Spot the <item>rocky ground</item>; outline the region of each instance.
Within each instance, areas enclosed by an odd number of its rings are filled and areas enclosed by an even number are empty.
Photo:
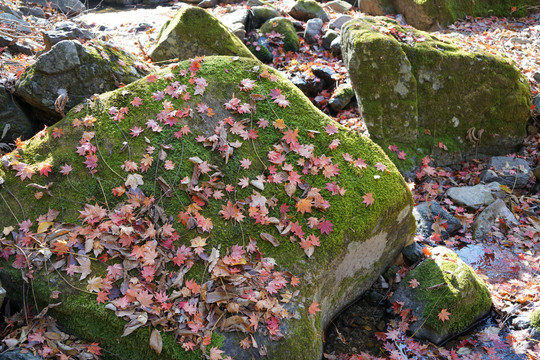
[[[506,359],[536,359],[540,351],[540,333],[530,326],[530,313],[540,306],[540,280],[538,254],[540,244],[539,145],[540,67],[540,13],[524,18],[470,18],[460,21],[437,33],[439,37],[451,39],[465,49],[479,48],[504,54],[513,60],[530,82],[533,101],[527,137],[521,150],[504,158],[471,160],[456,168],[433,167],[430,157],[424,158],[420,167],[406,174],[416,203],[418,231],[416,241],[374,285],[364,298],[344,311],[326,331],[325,357],[329,359],[413,358]],[[430,254],[430,248],[441,245],[454,250],[488,285],[494,305],[491,315],[468,333],[442,346],[413,340],[406,331],[410,317],[396,321],[389,298],[420,258]],[[335,91],[348,83],[348,75],[338,50],[323,46],[323,32],[319,32],[307,42],[305,32],[298,31],[302,34],[298,53],[284,52],[278,44],[274,49],[272,66],[283,72],[308,95],[317,106],[343,124],[364,133],[365,127],[354,101],[339,107],[330,107]],[[104,40],[130,52],[149,65],[158,67],[163,64],[152,64],[147,55],[149,47],[164,22],[172,17],[181,3],[155,9],[105,10],[91,11],[70,19],[81,29],[93,33],[96,39]],[[0,27],[0,35],[13,40],[0,45],[2,80],[7,89],[46,46],[40,33],[51,30],[57,23],[68,20],[64,14],[46,8],[23,17],[31,32],[25,32],[24,23],[17,28]],[[66,334],[58,333],[75,351],[89,358],[101,355],[97,344],[81,345]],[[14,314],[0,334],[13,339],[26,329],[20,314]],[[247,5],[243,3],[234,5],[218,5],[208,9],[216,15],[225,16]],[[278,1],[272,4],[284,11],[290,10],[291,3]],[[328,9],[330,24],[344,14]],[[57,331],[53,322],[37,317],[36,321],[45,322],[51,333]],[[244,41],[249,44],[255,42],[255,34],[246,31]],[[360,12],[344,10],[349,16],[362,16]],[[297,21],[298,29],[305,26],[305,22]],[[483,193],[481,201],[476,200],[479,193]],[[77,36],[82,42],[91,41]],[[495,174],[487,171],[495,167]]]

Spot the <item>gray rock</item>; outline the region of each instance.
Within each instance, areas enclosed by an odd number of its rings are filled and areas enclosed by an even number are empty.
[[[25,21],[19,17],[10,13],[0,13],[0,23],[9,28],[20,32],[29,33],[31,32],[31,28],[29,24]]]
[[[538,183],[540,180],[540,166],[535,168],[532,171]]]
[[[137,59],[131,54],[107,45],[97,44],[90,46],[82,46],[77,40],[64,40],[53,46],[51,50],[40,56],[34,64],[27,68],[15,85],[15,94],[25,102],[32,106],[35,116],[41,117],[43,121],[50,124],[58,120],[62,117],[55,109],[55,102],[60,94],[67,94],[68,99],[64,111],[65,112],[94,94],[98,94],[115,89],[123,83],[128,84],[146,75],[150,71],[143,64],[137,63]]]
[[[346,22],[352,19],[353,18],[349,15],[342,15],[340,16],[339,16],[329,24],[329,27],[333,29],[338,29],[340,30]]]
[[[55,24],[55,30],[47,31],[43,32],[44,43],[46,51],[50,50],[52,46],[64,40],[87,39],[92,39],[96,36],[89,31],[81,28],[76,24],[70,21],[66,21]]]
[[[304,34],[304,40],[309,44],[313,44],[317,43],[321,30],[323,26],[323,22],[321,19],[317,18],[313,18],[313,19],[308,20],[306,24],[306,28]]]
[[[86,6],[82,2],[78,0],[23,0],[23,3],[30,4],[35,3],[43,7],[47,7],[49,2],[52,8],[66,15],[72,15],[77,14],[85,10]]]
[[[530,317],[531,313],[529,312],[525,312],[527,313],[522,313],[512,319],[512,324],[515,329],[520,330],[524,329],[529,328],[530,324]]]
[[[340,56],[342,52],[341,37],[342,36],[339,36],[332,41],[330,45],[330,50],[333,56]]]
[[[488,170],[481,173],[481,180],[487,183],[495,181],[503,185],[507,185],[510,189],[517,188],[524,188],[528,183],[531,176],[531,171],[527,162],[523,159],[500,156],[492,157],[488,166]]]
[[[42,360],[42,358],[33,354],[31,351],[26,351],[28,352],[23,353],[18,349],[14,349],[1,354],[0,355],[0,360]]]
[[[46,17],[45,13],[42,8],[38,7],[32,7],[20,6],[19,9],[23,15],[28,16],[34,16],[40,18],[44,18]]]
[[[327,14],[319,3],[313,0],[297,0],[289,12],[289,15],[295,19],[303,21],[306,21],[313,18],[319,18],[325,22],[327,22],[329,19]]]
[[[203,0],[197,4],[197,6],[205,9],[212,8],[216,6],[218,2],[218,0]]]
[[[0,86],[0,143],[12,143],[16,138],[20,137],[23,139],[29,139],[33,134],[33,127],[32,123],[12,95],[2,86]],[[8,129],[5,136],[2,139],[2,134],[4,133],[4,129]]]
[[[535,72],[534,76],[533,76],[535,80],[535,81],[540,83],[540,72]]]
[[[423,202],[418,204],[413,210],[413,215],[415,216],[417,227],[416,235],[420,235],[427,239],[434,233],[433,226],[435,221],[435,217],[439,216],[442,221],[445,221],[448,226],[446,229],[441,231],[441,238],[447,238],[458,232],[462,227],[460,222],[437,203],[438,202]]]
[[[69,71],[81,64],[78,53],[78,49],[81,49],[82,45],[76,41],[62,41],[55,45],[53,50],[45,53],[37,59],[35,65],[37,70],[45,74],[51,75]]]
[[[23,19],[22,15],[23,15],[20,9],[13,8],[6,3],[4,2],[2,3],[0,3],[0,13],[5,13],[10,14],[22,20]]]
[[[323,90],[324,83],[317,78],[306,79],[302,77],[298,76],[294,76],[294,77],[290,79],[292,83],[300,89],[306,96],[311,97],[315,97],[319,92]]]
[[[412,313],[418,320],[411,324],[410,329],[416,338],[428,340],[438,345],[461,333],[476,322],[489,314],[492,304],[490,294],[485,284],[475,273],[473,269],[464,262],[452,251],[441,246],[432,249],[432,255],[411,271],[400,283],[390,301],[397,301],[404,302],[404,309],[411,309]],[[445,307],[451,314],[444,324],[439,319],[437,314]],[[418,287],[412,288],[409,282],[415,278],[419,283]]]
[[[247,28],[250,21],[252,15],[250,11],[246,9],[240,9],[231,13],[225,14],[218,19],[234,34],[242,40],[250,29]]]
[[[502,199],[506,198],[507,194],[500,188],[500,184],[497,182],[491,182],[486,185],[489,189],[490,189],[491,193],[495,199]]]
[[[402,252],[405,263],[409,266],[421,260],[424,256],[423,251],[422,253],[423,246],[415,242],[403,248]]]
[[[251,9],[253,15],[251,22],[253,28],[257,29],[261,27],[266,21],[272,18],[279,17],[280,13],[275,9],[271,7],[261,6],[256,6]]]
[[[327,8],[332,10],[337,13],[344,14],[351,10],[352,6],[352,5],[347,2],[339,0],[335,0],[327,3],[322,6],[325,8]]]
[[[451,200],[460,205],[472,209],[476,210],[481,207],[489,205],[495,201],[490,188],[485,185],[480,184],[473,186],[453,187],[447,190],[446,194]]]
[[[311,69],[314,75],[324,81],[324,84],[326,88],[334,85],[336,81],[337,74],[332,67],[325,65],[312,65]]]
[[[351,101],[355,96],[354,89],[350,83],[340,85],[338,88],[336,88],[332,96],[328,101],[328,105],[332,111],[337,112],[345,108]]]
[[[511,211],[506,206],[503,200],[498,199],[481,212],[476,218],[473,224],[473,237],[477,240],[482,240],[488,236],[492,227],[499,218],[503,219],[508,226],[514,226],[519,225],[519,222]]]
[[[0,47],[8,47],[8,49],[12,54],[16,54],[21,53],[27,55],[31,55],[35,53],[31,47],[24,44],[20,44],[17,40],[5,35],[0,35]]]
[[[329,29],[328,29],[323,36],[323,48],[330,51],[332,42],[333,41],[340,36],[339,35],[336,31]]]

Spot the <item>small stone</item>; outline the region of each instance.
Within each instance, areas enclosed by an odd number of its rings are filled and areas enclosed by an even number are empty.
[[[531,171],[528,163],[524,159],[499,156],[492,157],[488,165],[488,170],[482,172],[481,177],[482,181],[487,183],[495,181],[512,189],[517,188],[524,188],[528,183],[531,175]]]
[[[311,67],[311,69],[314,75],[324,81],[325,85],[325,87],[329,87],[334,85],[336,81],[337,74],[332,67],[324,65],[320,66],[321,65],[315,65]]]
[[[409,266],[423,259],[424,255],[422,251],[423,247],[419,244],[415,242],[414,243],[407,246],[402,250],[403,257],[406,264]]]
[[[533,76],[534,80],[539,83],[540,83],[540,72],[535,72]]]
[[[261,6],[252,7],[251,11],[253,15],[251,21],[252,27],[256,29],[260,28],[266,21],[272,18],[280,16],[279,12],[275,9],[271,7]]]
[[[353,86],[349,83],[345,83],[336,88],[332,96],[328,101],[328,105],[332,111],[337,112],[345,108],[351,101],[355,96]]]
[[[80,38],[85,39],[92,39],[96,36],[89,31],[81,28],[76,24],[70,21],[63,22],[57,23],[54,30],[48,31],[43,32],[43,37],[46,51],[50,50],[53,46],[61,41],[66,40],[75,40]]]
[[[304,34],[304,40],[309,44],[313,44],[317,43],[321,30],[323,26],[323,22],[322,20],[318,18],[307,20],[306,27]]]
[[[515,329],[520,330],[524,329],[529,328],[530,324],[530,317],[531,313],[522,313],[516,317],[512,320],[512,324]]]
[[[341,41],[341,36],[339,36],[332,41],[330,46],[330,50],[333,56],[340,56],[342,52]]]
[[[339,16],[329,24],[329,27],[333,29],[338,29],[340,30],[346,22],[352,19],[353,18],[349,15],[342,15],[340,16]]]
[[[502,218],[508,226],[517,226],[519,223],[515,216],[506,206],[503,200],[498,199],[481,212],[476,218],[473,224],[473,237],[477,240],[482,240],[488,236],[491,229],[497,219]]]
[[[441,238],[447,238],[458,232],[462,227],[461,223],[449,213],[437,202],[432,201],[430,202],[424,202],[417,205],[413,210],[413,215],[415,216],[417,227],[416,235],[422,235],[426,240],[430,238],[434,231],[433,226],[435,219],[437,216],[448,225],[446,229],[441,231]]]
[[[313,0],[297,0],[289,12],[289,15],[295,19],[303,21],[306,21],[313,18],[319,18],[325,22],[329,20],[328,16],[324,10],[319,3]]]
[[[325,50],[330,50],[332,41],[339,37],[339,35],[336,31],[329,29],[328,29],[323,36],[323,48],[327,49]]]
[[[19,9],[23,15],[28,16],[34,16],[40,18],[44,18],[46,17],[45,13],[42,8],[38,7],[32,7],[20,6]]]
[[[478,184],[480,185],[473,186],[453,187],[447,190],[447,196],[453,201],[458,204],[474,210],[476,210],[481,207],[489,205],[495,201],[490,188],[485,185]]]
[[[532,171],[538,183],[540,180],[540,166],[535,168]]]
[[[344,14],[346,14],[352,7],[352,5],[345,1],[337,0],[326,3],[326,4],[323,5],[324,8],[328,8],[332,10],[337,13]]]
[[[316,78],[307,79],[299,76],[295,76],[290,79],[292,83],[298,87],[306,96],[311,97],[315,97],[319,92],[323,90],[323,83],[320,79]]]

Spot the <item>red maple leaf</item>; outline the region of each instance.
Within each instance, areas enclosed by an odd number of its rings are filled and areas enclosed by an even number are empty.
[[[142,103],[142,99],[138,97],[136,97],[132,100],[131,105],[135,107],[139,107]]]
[[[47,178],[52,169],[50,164],[43,162],[42,162],[38,164],[37,167],[40,173],[40,175],[45,175]]]
[[[329,233],[333,231],[333,225],[330,221],[326,220],[324,221],[319,223],[318,227],[321,232],[321,234],[326,233],[328,236],[329,234]]]
[[[366,195],[362,196],[363,199],[363,203],[366,204],[366,207],[372,205],[374,201],[373,194],[371,193],[367,193]]]

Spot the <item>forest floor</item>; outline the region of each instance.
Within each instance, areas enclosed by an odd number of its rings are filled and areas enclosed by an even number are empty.
[[[462,359],[538,359],[540,348],[538,341],[529,339],[529,331],[513,325],[512,319],[518,315],[540,307],[540,269],[539,264],[540,238],[539,193],[533,193],[533,183],[521,190],[506,188],[506,202],[520,222],[519,226],[510,227],[501,222],[494,227],[491,236],[480,242],[472,239],[472,223],[482,209],[472,212],[456,205],[445,195],[448,187],[476,185],[481,182],[480,174],[487,166],[487,161],[481,159],[469,161],[454,169],[429,166],[430,160],[426,159],[413,178],[407,179],[416,202],[436,201],[462,222],[462,229],[458,234],[444,240],[435,235],[428,238],[417,237],[416,241],[427,246],[443,245],[457,252],[463,260],[473,267],[489,287],[494,305],[492,316],[470,332],[442,347],[412,339],[406,331],[403,323],[387,313],[384,301],[374,303],[366,298],[348,308],[326,331],[325,357],[329,359],[419,358]],[[504,18],[470,18],[460,21],[437,33],[439,37],[455,41],[464,48],[498,52],[511,58],[530,82],[533,97],[540,94],[540,47],[528,40],[540,38],[539,14],[522,19]],[[118,16],[114,12],[89,13],[79,18],[88,24],[95,23],[90,29],[98,33],[99,24],[115,28],[115,33],[100,34],[110,41],[147,61],[145,54],[152,39],[156,37],[162,23],[174,13],[168,7],[155,8],[151,17],[143,11],[137,16]],[[290,77],[314,78],[310,66],[317,64],[331,66],[337,74],[336,85],[346,82],[348,75],[342,60],[323,50],[320,44],[308,45],[301,38],[301,49],[297,54],[277,52],[272,66],[284,72]],[[366,129],[355,104],[336,114],[331,114],[325,105],[332,94],[331,89],[322,91],[310,100],[322,110],[344,125],[361,132]],[[6,56],[0,48],[1,77],[8,80],[18,77],[26,67],[36,61],[33,56]],[[507,156],[524,158],[532,168],[540,166],[540,136],[536,133],[525,138],[523,147],[518,153]],[[382,290],[380,280],[371,290],[384,293],[387,299],[393,288],[409,270],[406,265],[400,264],[398,275],[389,281],[389,288]],[[0,333],[3,337],[9,332],[20,331],[26,326],[20,314],[15,314]],[[225,14],[245,4],[220,6],[210,9],[216,15]],[[39,51],[43,46],[39,33],[41,29],[37,26],[31,39]],[[144,21],[154,26],[143,32],[132,30]],[[63,15],[50,13],[49,21],[54,22],[67,20]],[[530,114],[538,117],[538,110],[533,107]],[[287,9],[287,3],[277,3],[281,9]],[[368,312],[374,314],[363,320],[362,314]],[[117,24],[120,18],[130,18],[125,23]],[[95,345],[92,354],[99,353],[99,348]],[[56,329],[53,323],[47,323],[52,329]],[[352,11],[353,17],[362,15]],[[330,12],[330,17],[335,18],[336,14]]]

